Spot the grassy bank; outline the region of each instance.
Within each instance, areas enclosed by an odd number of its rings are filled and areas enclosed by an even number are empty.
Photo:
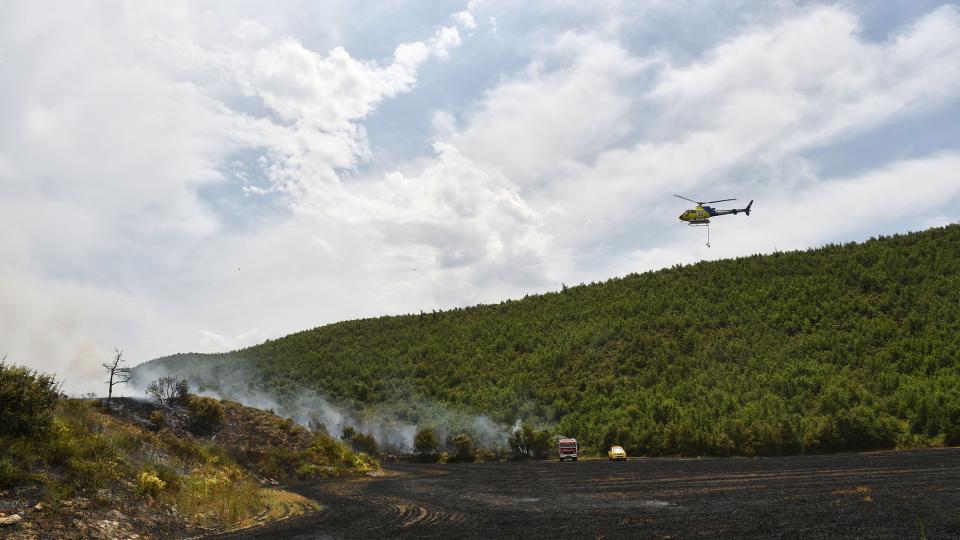
[[[32,516],[35,521],[57,523],[89,506],[114,509],[126,517],[134,530],[144,533],[232,529],[318,508],[316,503],[267,486],[298,480],[358,474],[379,468],[376,460],[356,452],[325,434],[314,434],[272,414],[236,404],[192,396],[190,403],[180,406],[161,406],[145,401],[115,398],[108,409],[100,400],[67,399],[59,395],[55,379],[24,368],[0,363],[0,476],[0,490],[4,496],[7,510],[23,509],[16,515]],[[202,425],[197,418],[199,410],[219,412],[216,425]],[[205,399],[202,410],[193,404]]]

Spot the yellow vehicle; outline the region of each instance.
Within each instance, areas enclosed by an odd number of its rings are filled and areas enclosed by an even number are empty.
[[[621,445],[613,445],[608,452],[608,457],[610,461],[621,460],[627,460],[627,454]]]

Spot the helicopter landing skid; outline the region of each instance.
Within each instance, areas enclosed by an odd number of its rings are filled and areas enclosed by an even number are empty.
[[[707,238],[706,247],[710,248],[710,222],[704,223],[688,223],[689,226],[694,227],[707,227]]]

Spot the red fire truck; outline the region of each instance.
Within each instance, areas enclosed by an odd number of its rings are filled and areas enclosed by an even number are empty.
[[[578,457],[578,444],[576,439],[572,438],[562,438],[558,440],[558,446],[559,458],[561,462],[567,459],[577,461]]]

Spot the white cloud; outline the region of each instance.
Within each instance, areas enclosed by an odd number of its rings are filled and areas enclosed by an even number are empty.
[[[879,166],[844,178],[821,178],[818,161],[805,153],[955,104],[960,83],[960,16],[955,6],[936,9],[884,39],[866,39],[855,12],[838,7],[763,9],[765,15],[724,31],[722,41],[680,56],[663,47],[632,44],[617,18],[634,9],[655,22],[665,11],[683,20],[689,4],[609,2],[602,9],[547,3],[526,9],[471,1],[462,12],[434,14],[430,22],[397,29],[393,19],[365,26],[364,16],[350,17],[352,27],[302,16],[322,9],[282,3],[268,10],[234,3],[135,3],[121,10],[90,4],[45,5],[39,2],[9,2],[0,24],[0,212],[16,225],[0,232],[0,355],[99,385],[98,365],[118,346],[134,361],[177,351],[236,348],[333,320],[493,301],[641,269],[867,235],[878,218],[940,223],[956,191],[957,149]],[[698,197],[747,196],[757,199],[754,216],[718,220],[713,248],[702,247],[701,231],[686,230],[676,219],[675,191]],[[376,121],[411,139],[436,136],[432,154],[406,156],[384,174],[367,131]],[[345,45],[351,27],[366,32],[352,43],[380,40],[370,56]],[[328,5],[331,17],[362,8]],[[490,21],[491,32],[476,32],[478,21]]]
[[[473,30],[477,28],[476,22],[472,14],[468,11],[462,11],[454,14],[452,17],[457,23],[459,25],[468,30]]]
[[[16,171],[12,160],[3,154],[0,154],[0,179],[7,180],[14,180],[19,176]]]
[[[631,104],[630,89],[632,80],[648,64],[633,57],[617,44],[591,36],[567,34],[541,49],[541,54],[518,78],[508,80],[488,91],[458,137],[452,141],[471,157],[494,164],[510,178],[524,186],[550,181],[564,167],[578,160],[590,160],[596,153],[630,132],[632,126],[623,121]]]
[[[430,49],[420,42],[404,44],[397,48],[392,65],[382,68],[374,63],[356,60],[342,47],[335,48],[325,55],[308,50],[295,40],[288,37],[279,39],[255,53],[249,73],[244,73],[249,91],[257,96],[285,122],[303,122],[311,128],[326,131],[350,130],[353,123],[369,114],[382,100],[408,90],[414,85],[417,68],[428,58]],[[447,48],[455,45],[447,38],[434,50],[438,54],[447,55]]]
[[[337,169],[350,169],[369,154],[361,121],[384,100],[414,88],[418,68],[431,58],[446,58],[462,42],[455,27],[440,27],[426,41],[401,43],[387,63],[356,59],[340,46],[323,53],[309,50],[300,41],[221,6],[215,18],[200,5],[159,6],[142,3],[119,11],[81,3],[50,10],[36,2],[8,4],[0,29],[0,50],[18,50],[17,57],[4,56],[0,103],[0,211],[20,224],[0,237],[5,279],[0,289],[5,311],[0,343],[12,360],[72,373],[75,359],[94,369],[118,341],[136,341],[130,351],[135,359],[182,347],[243,344],[267,334],[246,332],[224,309],[239,291],[212,294],[188,289],[231,283],[219,263],[197,272],[192,264],[205,249],[250,249],[228,230],[199,191],[201,187],[227,183],[233,153],[247,149],[264,153],[262,173],[295,209],[312,201],[345,200]],[[216,298],[218,306],[182,322],[162,320],[191,304],[192,298]],[[267,192],[262,186],[243,186],[247,193]],[[198,329],[214,327],[234,339]],[[217,252],[210,260],[229,258],[229,253]],[[180,334],[172,343],[158,338]],[[264,271],[264,283],[277,278]],[[289,249],[288,242],[270,244]],[[322,317],[333,317],[330,306]]]
[[[519,78],[507,81],[487,93],[477,110],[463,122],[460,134],[452,139],[463,154],[500,170],[524,188],[524,197],[548,219],[546,230],[567,241],[572,252],[582,252],[633,229],[638,238],[649,238],[651,208],[659,212],[674,191],[707,197],[721,188],[725,197],[740,184],[732,171],[761,166],[774,176],[748,186],[757,196],[792,187],[800,171],[809,183],[817,175],[801,154],[810,148],[828,146],[902,116],[919,113],[957,99],[952,89],[960,87],[960,16],[953,6],[935,10],[883,43],[868,42],[860,35],[857,17],[838,7],[816,7],[795,12],[771,26],[754,26],[711,49],[690,65],[676,65],[668,55],[632,55],[608,41],[573,35],[559,41],[564,61],[553,61],[549,49]]]
[[[776,209],[776,220],[763,236],[781,238],[786,242],[780,246],[796,250],[829,239],[840,231],[871,230],[879,223],[889,223],[916,213],[918,209],[936,208],[960,197],[960,185],[956,175],[960,168],[960,153],[949,152],[920,159],[899,161],[850,179],[826,179],[814,187],[769,201],[770,208]],[[807,219],[814,215],[821,219]]]
[[[868,129],[919,107],[934,107],[946,99],[955,99],[956,93],[949,89],[960,86],[960,13],[955,7],[944,7],[927,15],[885,43],[872,43],[861,38],[858,20],[851,12],[835,7],[819,7],[769,29],[762,29],[740,36],[712,50],[703,61],[691,66],[666,69],[650,96],[660,101],[669,112],[661,120],[664,125],[691,125],[718,131],[725,140],[742,141],[749,148],[760,148],[779,156],[814,145],[821,146],[834,142],[838,136]]]
[[[411,244],[429,247],[428,259],[422,261],[424,268],[439,271],[469,267],[472,279],[486,284],[498,280],[507,286],[519,283],[542,285],[549,277],[548,251],[551,239],[542,229],[542,219],[519,195],[517,187],[498,172],[480,167],[462,155],[450,144],[436,143],[437,161],[416,177],[410,178],[398,173],[390,174],[371,196],[371,209],[363,214],[376,217],[374,222],[389,245],[399,252]],[[438,281],[445,279],[437,272]]]
[[[459,32],[456,27],[443,27],[437,31],[430,43],[431,49],[438,58],[445,60],[449,59],[450,50],[460,46],[462,42]]]

